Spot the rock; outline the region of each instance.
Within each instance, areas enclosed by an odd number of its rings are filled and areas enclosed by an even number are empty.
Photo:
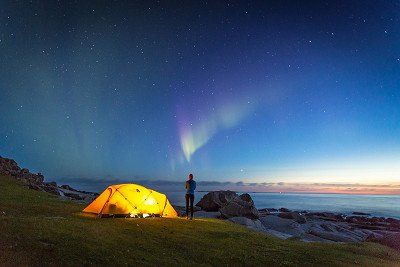
[[[231,191],[212,191],[203,196],[199,202],[195,205],[206,211],[217,211],[224,206],[233,199],[237,198],[237,194],[235,192]]]
[[[351,216],[346,218],[346,222],[353,223],[358,223],[359,221],[359,217],[357,216]]]
[[[75,193],[64,193],[64,195],[75,200],[84,200],[85,198],[85,197]]]
[[[368,213],[358,212],[356,211],[351,213],[354,215],[366,216],[370,216],[372,215]]]
[[[277,215],[282,218],[295,220],[297,222],[302,224],[307,222],[307,220],[305,216],[297,212],[282,212]]]
[[[41,185],[40,186],[43,190],[44,191],[52,194],[59,195],[60,195],[60,193],[57,186],[56,182],[47,182],[49,183],[44,183]]]
[[[286,239],[293,238],[293,235],[292,235],[285,233],[281,232],[271,229],[266,229],[265,232],[276,237],[280,239],[284,239],[284,240]]]
[[[44,176],[40,173],[39,173],[35,175],[35,181],[39,183],[43,183],[44,181]]]
[[[11,166],[11,170],[13,170],[15,172],[19,172],[20,171],[20,167],[17,165],[13,165]]]
[[[272,208],[265,208],[267,209],[263,209],[269,212],[278,212],[278,209]]]
[[[244,217],[234,217],[227,219],[230,221],[247,227],[248,228],[259,231],[265,231],[265,229],[264,227],[259,220],[252,220],[248,218]]]
[[[325,239],[337,242],[358,242],[362,241],[361,238],[359,238],[352,236],[348,236],[348,235],[335,232],[330,232],[322,231],[316,227],[311,227],[308,233],[319,237]]]
[[[226,218],[237,217],[244,217],[252,219],[258,219],[259,217],[259,213],[257,209],[255,207],[254,203],[249,194],[243,194],[233,199],[224,206],[219,210],[222,216]]]
[[[275,215],[269,215],[271,216],[261,217],[260,220],[264,227],[269,231],[275,231],[277,232],[272,234],[279,237],[280,238],[282,238],[281,234],[277,235],[275,234],[280,233],[286,235],[285,238],[290,237],[295,237],[302,238],[308,229],[308,226],[305,224],[300,224],[290,219],[287,219],[281,218]]]
[[[331,232],[335,232],[336,230],[336,228],[331,224],[329,224],[323,223],[319,225],[326,231]]]
[[[290,210],[286,208],[282,208],[284,207],[281,208],[277,211],[282,212],[290,212]]]
[[[43,183],[45,186],[57,187],[57,183],[55,182],[47,182]]]
[[[270,215],[270,212],[266,209],[260,209],[262,210],[258,210],[260,218],[261,217]]]
[[[391,224],[395,224],[400,226],[400,220],[392,218],[387,218],[386,217],[385,222],[387,222]]]
[[[25,174],[29,173],[29,170],[25,168],[21,169],[20,172],[21,174]]]
[[[328,221],[341,222],[346,220],[342,214],[338,214],[327,212],[310,212],[305,214],[305,215],[307,218],[318,219]]]
[[[43,191],[45,190],[41,190],[43,189],[37,184],[31,183],[28,185],[29,188],[37,191]]]
[[[74,191],[79,191],[75,189],[68,185],[61,185],[60,188],[67,190]]]
[[[48,183],[44,183],[44,176],[40,173],[36,174],[30,173],[26,167],[21,169],[15,161],[11,159],[0,157],[0,174],[10,175],[23,182],[27,184],[29,188],[40,191],[43,191],[58,195],[59,193],[56,182]]]

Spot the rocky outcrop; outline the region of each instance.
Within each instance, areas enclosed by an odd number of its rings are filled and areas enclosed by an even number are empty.
[[[80,202],[89,203],[93,201],[99,194],[97,193],[90,192],[77,190],[68,185],[63,185],[58,188],[61,194],[61,197],[66,198]]]
[[[237,198],[237,194],[235,192],[231,191],[212,191],[203,196],[200,201],[195,205],[199,207],[203,210],[208,212],[213,211],[218,211],[229,202],[233,200],[235,198]]]
[[[27,184],[29,188],[40,191],[42,191],[57,195],[61,195],[55,182],[44,182],[44,176],[40,173],[35,174],[30,172],[27,168],[20,168],[16,162],[12,159],[0,157],[0,174],[14,177],[19,180]]]
[[[261,217],[260,220],[263,225],[266,229],[273,230],[275,234],[276,233],[280,233],[284,235],[277,234],[278,237],[283,236],[285,239],[291,237],[302,237],[306,232],[306,228],[302,225],[294,221],[294,220],[282,218],[278,216],[274,215],[268,215],[270,216]]]
[[[253,201],[250,195],[246,193],[234,198],[221,208],[220,211],[221,215],[226,218],[237,217],[245,217],[251,219],[258,219],[259,217],[259,213],[255,206]]]
[[[337,214],[329,212],[309,212],[305,213],[305,216],[310,219],[319,219],[327,221],[341,222],[345,220],[345,217],[341,214]]]
[[[287,219],[291,219],[297,222],[298,223],[302,224],[307,222],[307,221],[306,217],[298,212],[282,212],[278,214],[279,217]]]
[[[358,216],[350,216],[328,212],[301,212],[289,211],[291,212],[270,213],[269,215],[260,217],[260,221],[266,230],[262,231],[283,239],[294,238],[307,242],[356,242],[371,241],[380,243],[391,247],[400,250],[400,220],[393,218]]]
[[[336,231],[335,232],[331,231],[327,231],[321,230],[315,227],[311,227],[309,231],[309,233],[315,236],[319,237],[323,239],[330,240],[336,242],[358,242],[362,241],[362,237],[358,237],[355,235],[347,235],[340,233]]]
[[[284,208],[277,209],[271,208],[265,208],[258,211],[258,214],[253,212],[254,204],[249,194],[244,194],[239,196],[234,197],[219,209],[221,216],[216,212],[212,212],[200,211],[195,213],[195,217],[199,217],[214,218],[221,218],[257,231],[273,235],[282,239],[294,239],[306,242],[322,242],[326,243],[347,242],[361,242],[368,241],[377,242],[391,247],[400,250],[400,220],[394,218],[374,217],[364,215],[360,212],[354,212],[357,214],[350,215],[328,212],[294,211]]]

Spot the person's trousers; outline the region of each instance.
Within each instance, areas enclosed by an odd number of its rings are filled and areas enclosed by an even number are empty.
[[[190,207],[191,218],[193,218],[193,207],[194,199],[194,195],[190,194],[186,194],[185,196],[186,202],[186,215],[189,216],[189,209]]]

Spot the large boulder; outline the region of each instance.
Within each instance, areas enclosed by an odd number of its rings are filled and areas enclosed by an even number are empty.
[[[224,206],[229,202],[235,198],[237,198],[237,194],[235,192],[231,191],[227,190],[229,191],[214,191],[210,192],[203,196],[199,202],[195,205],[206,211],[217,211]]]
[[[253,200],[252,200],[250,195],[246,193],[234,198],[225,205],[219,209],[222,216],[226,218],[237,217],[245,217],[251,219],[257,219],[260,217],[259,213],[254,204]]]

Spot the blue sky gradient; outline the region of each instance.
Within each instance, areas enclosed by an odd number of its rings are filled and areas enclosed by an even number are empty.
[[[37,3],[2,1],[0,19],[0,155],[17,159],[21,165],[43,173],[50,179],[74,178],[162,179],[176,181],[184,179],[192,171],[198,179],[207,181],[359,183],[374,184],[400,183],[400,10],[399,1],[310,1],[248,2],[202,1],[162,3],[122,1],[118,2],[52,1]]]

